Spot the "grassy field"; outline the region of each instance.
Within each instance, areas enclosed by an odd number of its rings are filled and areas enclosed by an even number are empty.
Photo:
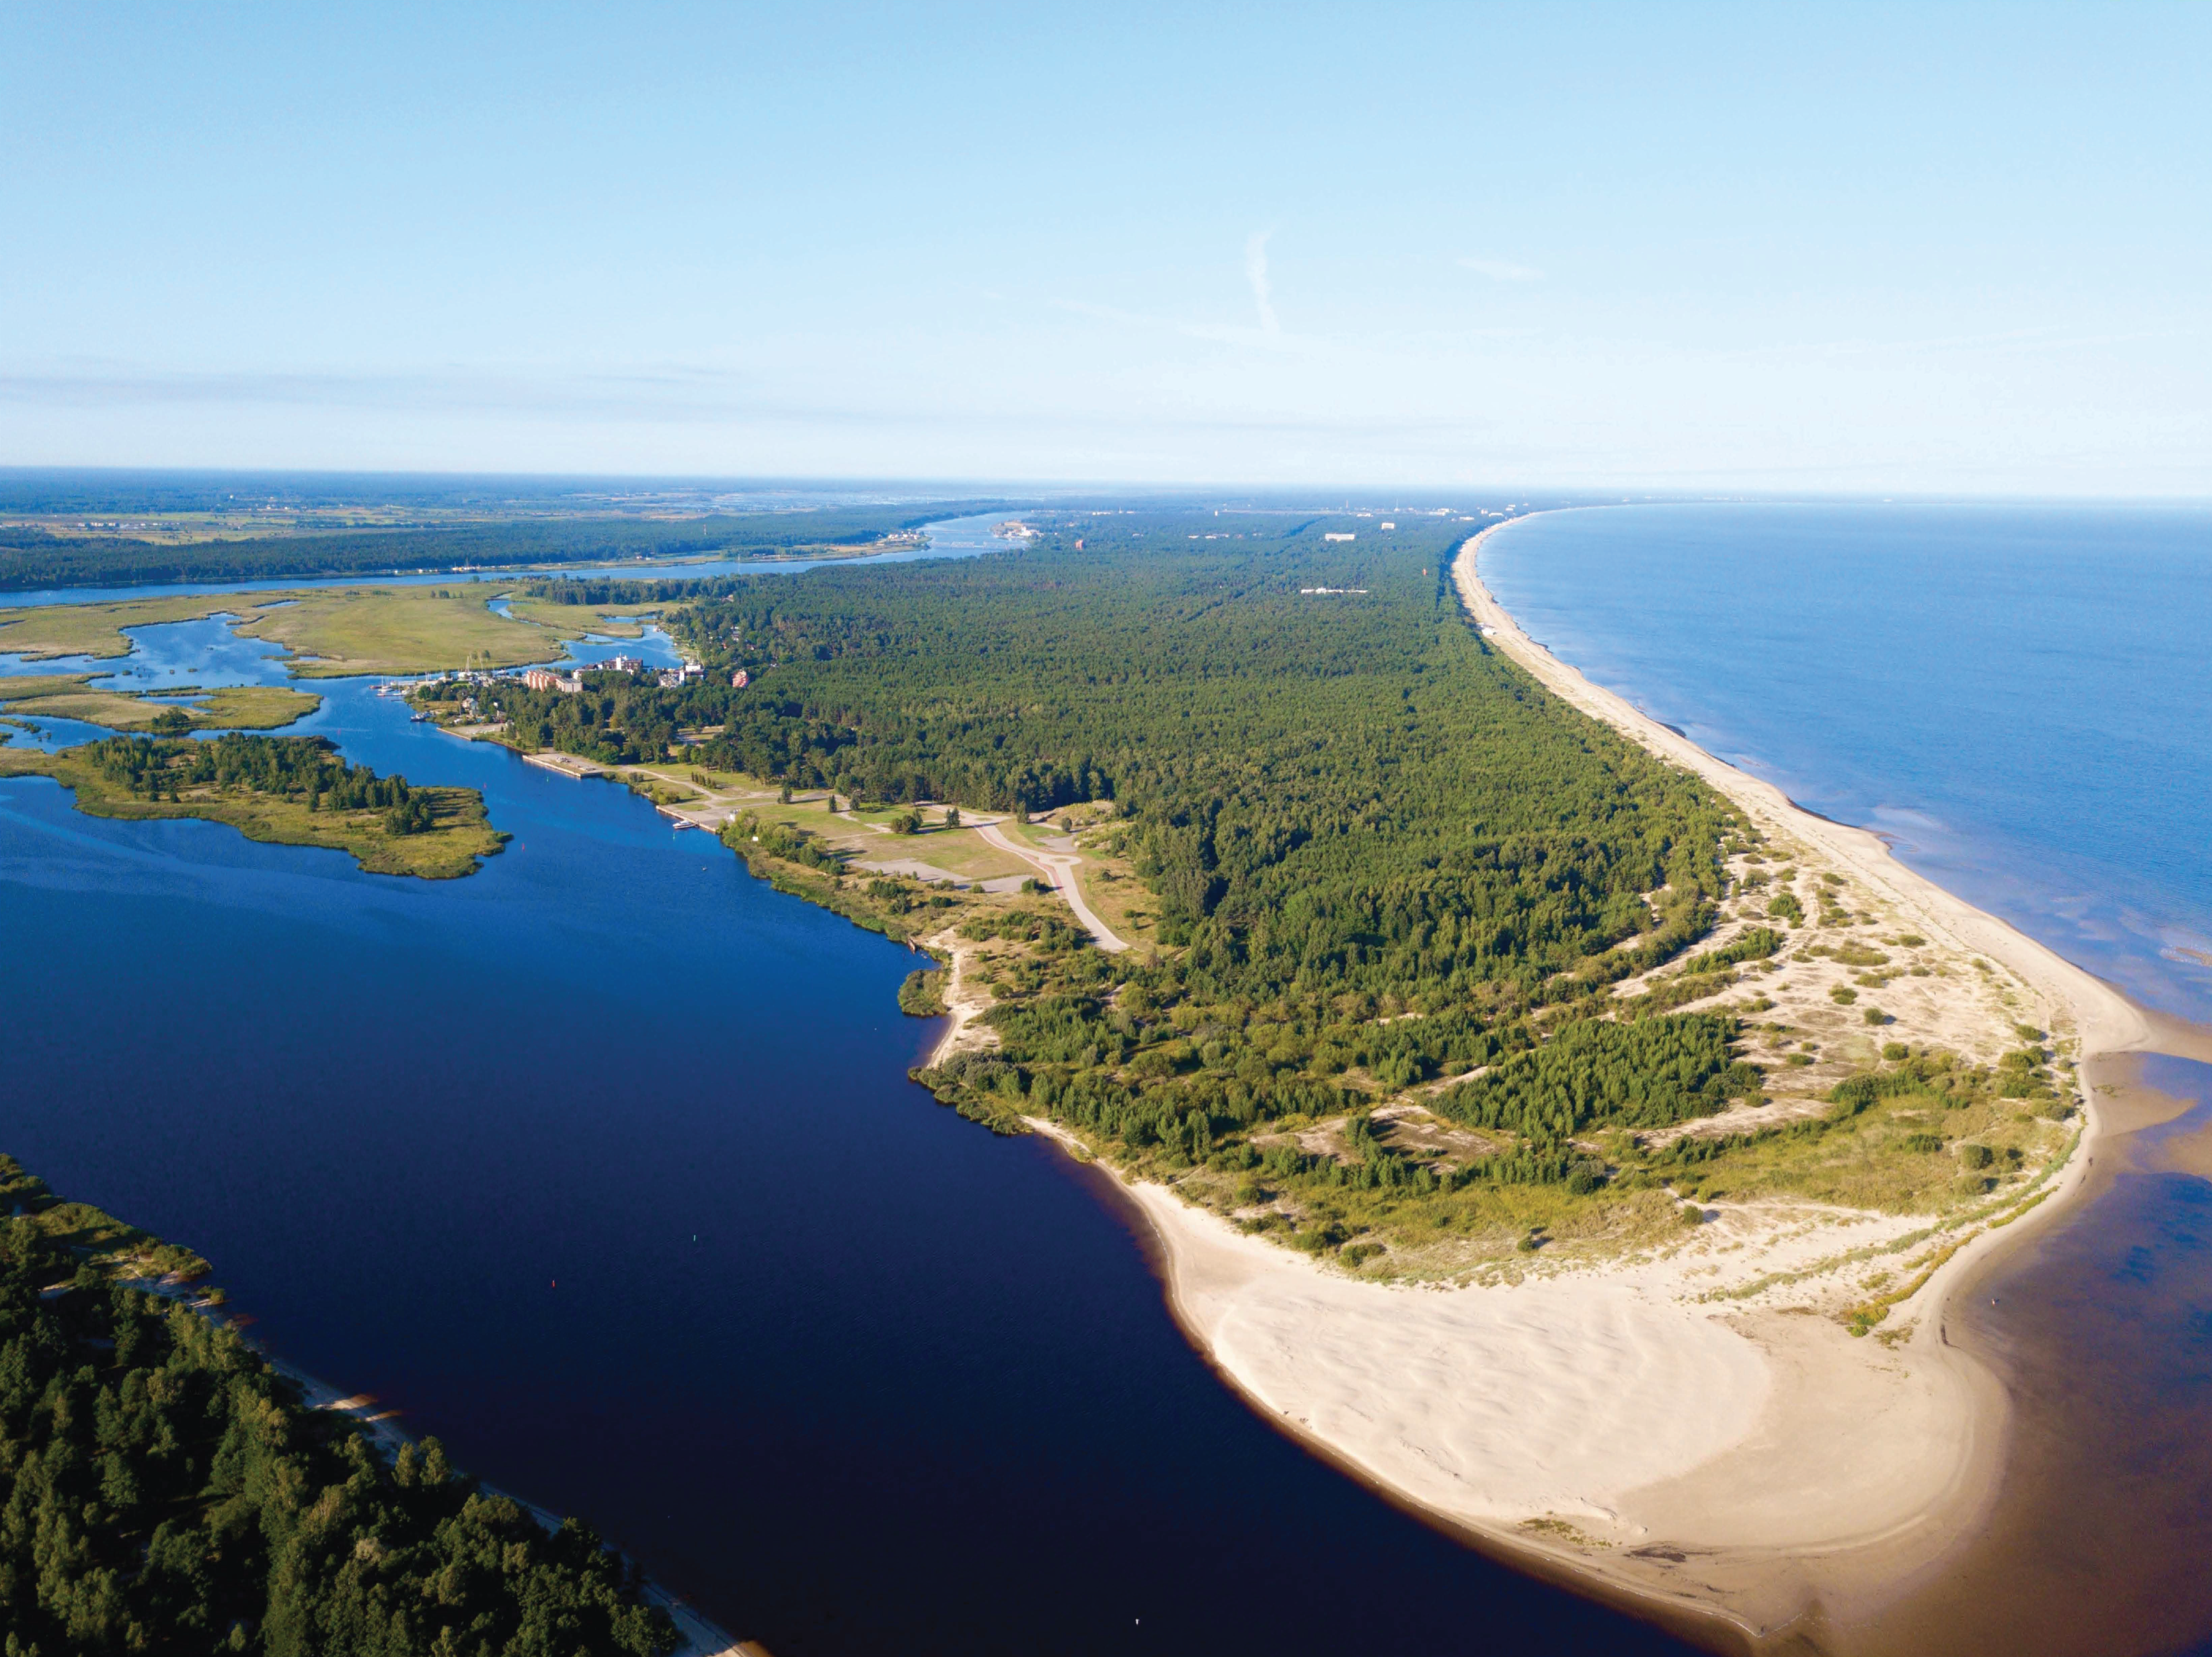
[[[131,644],[121,631],[125,628],[195,619],[244,608],[237,596],[162,597],[111,603],[0,608],[0,651],[18,653],[33,659],[81,655],[103,658],[126,655]]]
[[[149,800],[134,796],[68,750],[53,753],[0,746],[0,776],[50,776],[73,791],[77,809],[89,815],[132,820],[191,818],[228,824],[251,839],[266,843],[320,847],[349,852],[367,872],[432,879],[456,878],[475,873],[477,859],[498,853],[507,838],[489,826],[481,794],[471,789],[439,788],[417,790],[429,798],[434,825],[424,832],[403,835],[389,832],[382,811],[310,810],[305,801],[246,789],[189,789],[173,800]]]
[[[49,675],[0,679],[0,706],[15,714],[77,720],[120,732],[146,731],[177,704],[149,700],[142,692],[122,692],[89,686],[88,675]],[[288,725],[314,712],[322,704],[320,696],[280,686],[231,686],[202,693],[192,704],[181,708],[194,728],[275,729]]]
[[[644,628],[640,618],[653,618],[666,606],[657,605],[636,605],[599,606],[568,605],[538,598],[515,595],[509,603],[509,612],[520,620],[546,628],[556,637],[574,637],[586,631],[605,637],[627,639],[642,637]]]
[[[318,589],[284,595],[281,606],[258,606],[237,630],[240,634],[279,642],[300,659],[293,670],[301,677],[336,677],[374,673],[410,673],[466,667],[508,667],[557,657],[560,635],[546,628],[501,617],[485,607],[495,593],[481,585],[447,588],[374,588]],[[580,624],[565,636],[581,636]]]
[[[1035,874],[1033,868],[982,840],[971,828],[946,829],[941,809],[926,811],[927,825],[918,834],[902,836],[887,832],[903,807],[829,813],[826,794],[817,791],[799,795],[788,804],[777,801],[778,785],[733,772],[702,771],[676,761],[665,765],[623,766],[617,772],[657,804],[682,805],[725,804],[731,810],[751,811],[762,824],[787,824],[819,838],[829,849],[850,855],[855,862],[924,863],[964,880],[986,880]]]
[[[528,619],[507,619],[486,607],[499,591],[485,583],[445,587],[324,588],[0,610],[0,649],[34,658],[82,655],[104,658],[125,655],[131,647],[124,630],[232,612],[244,616],[235,631],[282,644],[300,659],[294,670],[302,678],[421,673],[464,667],[506,667],[556,659],[562,642],[594,630],[633,637],[641,630],[617,620],[606,623],[597,609],[520,600],[510,607]]]

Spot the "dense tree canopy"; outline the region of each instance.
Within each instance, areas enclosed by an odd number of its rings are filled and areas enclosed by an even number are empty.
[[[57,534],[32,523],[0,529],[0,590],[201,581],[242,581],[553,564],[587,564],[650,557],[783,556],[801,546],[857,545],[959,512],[988,510],[988,503],[945,503],[934,505],[706,515],[676,518],[568,515],[457,521],[448,510],[427,514],[428,521],[366,529],[331,529],[282,534],[228,535],[171,544],[134,539]],[[215,504],[195,500],[175,509],[210,510]],[[53,509],[45,496],[33,495],[34,509]]]
[[[1053,1114],[1137,1156],[1258,1168],[1311,1191],[1433,1189],[1372,1131],[1334,1157],[1255,1146],[1276,1120],[1358,1111],[1382,1089],[1504,1061],[1490,1087],[1453,1097],[1449,1109],[1499,1144],[1452,1179],[1571,1182],[1579,1165],[1568,1134],[1707,1113],[1757,1083],[1729,1055],[1730,1020],[1601,1021],[1607,985],[1674,957],[1710,928],[1734,813],[1705,789],[1542,691],[1465,624],[1446,567],[1467,526],[1430,521],[1382,533],[1372,520],[1140,512],[1036,517],[1044,533],[1024,549],[977,559],[671,585],[549,582],[538,592],[592,603],[658,601],[706,679],[664,689],[652,677],[586,673],[581,695],[498,689],[519,742],[623,760],[668,753],[872,801],[930,800],[1036,813],[1079,801],[1112,801],[1110,839],[1156,898],[1158,951],[1108,960],[1070,929],[1029,915],[969,922],[969,937],[1018,930],[1034,941],[1025,962],[994,968],[996,1048],[933,1074],[939,1091],[984,1120]]]
[[[636,1573],[574,1520],[550,1532],[512,1500],[486,1493],[452,1468],[434,1440],[384,1460],[345,1416],[304,1409],[295,1389],[236,1336],[181,1302],[111,1279],[85,1246],[87,1235],[128,1232],[95,1210],[58,1203],[43,1184],[0,1156],[0,1619],[9,1657],[64,1657],[64,1654],[260,1652],[284,1657],[467,1654],[467,1657],[571,1657],[572,1653],[659,1657],[676,1643],[666,1613],[643,1602]]]
[[[81,746],[76,754],[134,795],[150,799],[190,787],[211,786],[300,797],[313,809],[382,809],[387,831],[398,834],[420,833],[433,825],[430,801],[400,776],[380,777],[371,768],[343,760],[328,739],[318,737],[273,738],[232,732],[209,741],[117,736]]]

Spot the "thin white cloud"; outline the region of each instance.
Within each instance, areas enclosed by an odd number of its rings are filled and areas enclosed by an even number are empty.
[[[1254,293],[1261,332],[1271,339],[1280,336],[1280,327],[1273,306],[1266,247],[1272,231],[1255,232],[1248,240],[1245,253],[1246,276]]]
[[[1544,272],[1535,268],[1506,260],[1465,255],[1456,261],[1461,266],[1496,281],[1505,282],[1529,282],[1540,279]]]

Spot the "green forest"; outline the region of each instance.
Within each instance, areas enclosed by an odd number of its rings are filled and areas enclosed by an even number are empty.
[[[418,786],[345,760],[326,737],[270,737],[234,731],[210,740],[118,735],[48,752],[18,745],[0,746],[0,775],[45,775],[71,789],[78,809],[94,816],[143,819],[189,816],[228,824],[255,840],[345,850],[368,872],[435,879],[465,876],[504,844],[507,836],[490,826],[481,794],[471,789]]]
[[[329,739],[321,737],[275,738],[228,732],[211,740],[116,736],[80,745],[71,755],[137,799],[176,801],[184,789],[209,787],[298,797],[308,811],[380,810],[386,832],[403,835],[428,832],[433,821],[429,799],[401,776],[380,777],[371,768],[344,760]]]
[[[548,1531],[513,1500],[479,1489],[428,1439],[386,1459],[346,1416],[305,1408],[297,1388],[230,1330],[151,1284],[204,1266],[92,1209],[58,1201],[44,1183],[3,1156],[0,1160],[0,1616],[8,1657],[256,1652],[276,1657],[380,1657],[416,1653],[488,1657],[662,1656],[678,1642],[667,1614],[646,1602],[637,1572],[574,1520]]]
[[[1080,802],[1110,802],[1111,823],[1092,844],[1121,858],[1158,901],[1158,948],[1107,957],[1079,932],[1028,913],[952,915],[971,940],[1015,931],[1033,941],[989,966],[1000,1045],[923,1076],[963,1112],[1011,1131],[1025,1113],[1061,1119],[1121,1160],[1253,1175],[1325,1215],[1351,1191],[1479,1191],[1534,1182],[1588,1193],[1592,1175],[1568,1135],[1709,1115],[1758,1090],[1759,1071],[1734,1056],[1735,1020],[1709,1014],[1612,1023],[1611,984],[1680,954],[1711,929],[1723,848],[1744,830],[1725,801],[1542,691],[1465,624],[1446,578],[1464,524],[1433,521],[1382,534],[1365,519],[1139,512],[1040,517],[1036,543],[995,557],[690,584],[546,580],[532,594],[572,603],[658,602],[706,679],[665,690],[648,674],[585,673],[581,695],[497,687],[514,740],[620,763],[667,755],[874,803],[928,800],[1036,814]],[[1504,1060],[1495,1081],[1449,1093],[1441,1108],[1496,1142],[1446,1174],[1407,1163],[1371,1131],[1336,1157],[1265,1148],[1270,1138],[1417,1083]],[[790,888],[862,912],[867,893],[792,870]],[[746,855],[825,868],[809,842],[785,853],[747,837]],[[1776,947],[1770,933],[1705,964],[1716,969]],[[901,903],[871,923],[915,936]]]
[[[377,574],[486,566],[601,563],[645,558],[784,557],[804,546],[861,546],[891,533],[960,514],[988,510],[991,503],[955,503],[932,505],[702,515],[674,518],[566,515],[429,522],[366,529],[307,530],[295,533],[224,536],[180,544],[53,533],[33,525],[0,529],[0,590]]]

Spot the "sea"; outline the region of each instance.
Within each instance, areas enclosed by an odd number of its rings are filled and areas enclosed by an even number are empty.
[[[334,680],[303,725],[378,770],[480,789],[513,843],[470,879],[431,884],[362,875],[342,853],[252,844],[218,825],[83,818],[49,781],[0,781],[0,1146],[64,1191],[202,1251],[269,1352],[382,1405],[487,1482],[592,1523],[710,1618],[782,1657],[877,1654],[1650,1653],[1686,1650],[1665,1631],[1498,1564],[1304,1451],[1242,1404],[1172,1323],[1145,1233],[1104,1179],[1038,1139],[1000,1139],[953,1116],[906,1077],[937,1032],[895,1008],[910,952],[754,881],[725,850],[612,784],[573,781],[415,723],[369,680]],[[2160,508],[1828,503],[1626,507],[1528,517],[1486,543],[1485,579],[1559,656],[1816,810],[1882,832],[1910,863],[2166,1012],[2212,1024],[2212,721],[2202,667],[2212,610],[2212,515]],[[2211,1650],[2212,1105],[2204,1067],[2158,1058],[2135,1079],[2171,1103],[2165,1119],[2100,1156],[2092,1197],[2003,1264],[1954,1326],[2014,1391],[2014,1468],[1985,1532],[1891,1621],[1890,1650],[2046,1653]],[[283,663],[221,618],[137,630],[131,657],[92,664],[0,662],[0,672],[108,671],[141,689],[283,680]],[[987,517],[933,527],[933,556],[1000,552]],[[568,659],[673,658],[665,637],[575,644]],[[36,720],[22,740],[77,741],[92,728]]]
[[[2162,1013],[2212,1026],[2212,509],[2166,505],[1820,502],[1638,504],[1539,514],[1509,524],[1483,544],[1482,579],[1530,635],[1589,678],[1814,811],[1881,833],[1903,862]],[[2107,1102],[2129,1131],[2103,1142],[2084,1201],[2002,1258],[1956,1301],[1948,1332],[2001,1374],[2012,1402],[2005,1477],[1983,1527],[1850,1648],[1904,1654],[1999,1652],[2091,1657],[2212,1650],[2212,1066],[2155,1055],[2124,1068],[2134,1096]]]
[[[1656,1653],[1686,1650],[1661,1630],[1492,1562],[1308,1453],[1244,1406],[1176,1329],[1140,1228],[1103,1179],[1037,1138],[1000,1138],[955,1116],[907,1077],[939,1032],[896,1007],[913,953],[754,880],[730,852],[614,784],[574,781],[418,724],[369,680],[336,680],[301,726],[382,772],[480,789],[511,844],[471,877],[435,884],[362,874],[343,853],[252,844],[219,825],[89,819],[48,780],[0,781],[0,1148],[75,1197],[202,1252],[269,1353],[390,1410],[480,1478],[554,1511],[582,1515],[708,1618],[784,1657],[907,1654]],[[93,664],[6,662],[0,672],[114,668],[137,688],[282,679],[273,652],[214,620],[138,629],[131,657]],[[1003,551],[982,518],[933,527],[939,557]],[[665,640],[602,640],[571,655],[666,654]],[[82,740],[91,728],[34,720],[41,742]]]

